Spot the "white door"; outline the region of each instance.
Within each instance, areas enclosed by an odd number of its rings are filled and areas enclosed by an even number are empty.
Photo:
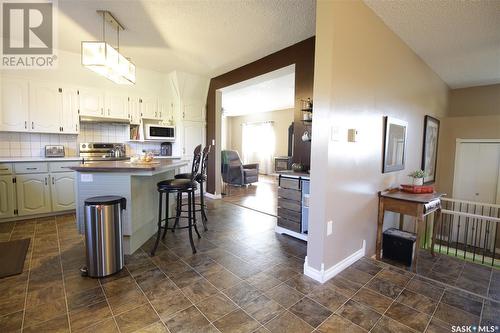
[[[193,156],[193,152],[196,146],[200,145],[204,146],[205,138],[205,124],[201,122],[196,122],[184,121],[182,128],[183,157],[184,159],[189,160],[189,164],[180,171],[184,173],[191,172],[191,164]]]
[[[15,203],[14,192],[13,175],[2,175],[0,178],[0,219],[14,216]]]
[[[62,88],[50,82],[35,81],[31,81],[29,88],[30,95],[29,100],[29,109],[30,119],[29,128],[31,131],[45,133],[58,133],[62,132],[62,113],[63,107]]]
[[[17,175],[16,178],[17,201],[18,209],[18,215],[20,216],[37,214],[46,213],[51,211],[49,175],[46,173],[42,174],[37,174]]]
[[[78,90],[73,88],[63,88],[62,96],[63,98],[62,123],[62,132],[70,134],[79,134],[79,113],[78,115],[79,108],[79,97]]]
[[[71,210],[75,208],[75,176],[74,172],[64,172],[60,173],[51,173],[51,193],[52,211],[62,211]]]
[[[492,204],[500,203],[500,199],[497,196],[499,182],[500,162],[500,143],[483,143],[461,142],[457,148],[457,154],[454,179],[455,179],[453,193],[453,198],[458,199]]]
[[[202,102],[195,101],[189,102],[189,101],[183,103],[183,119],[189,121],[205,121],[205,104]]]
[[[141,101],[141,114],[143,118],[150,119],[159,119],[158,114],[158,106],[157,99],[154,97],[150,97],[146,96],[148,97],[142,97],[140,101]]]
[[[1,103],[0,116],[0,131],[28,131],[29,113],[29,84],[27,80],[7,77],[2,77]]]
[[[125,96],[118,93],[106,93],[105,98],[105,116],[110,118],[123,119],[128,119],[128,98]]]
[[[103,93],[98,90],[86,88],[81,88],[83,89],[79,89],[80,113],[80,115],[87,116],[94,116],[101,117],[105,116],[104,111],[104,98]]]

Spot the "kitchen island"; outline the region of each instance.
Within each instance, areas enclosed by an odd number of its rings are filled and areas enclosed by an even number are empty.
[[[180,168],[187,165],[188,161],[169,159],[167,160],[157,160],[149,164],[133,164],[128,161],[108,161],[80,164],[70,168],[76,172],[76,220],[80,232],[84,232],[84,201],[89,197],[108,195],[115,195],[127,198],[126,208],[123,212],[123,248],[126,255],[134,252],[148,240],[157,230],[158,208],[158,193],[155,185],[160,181],[173,178]]]

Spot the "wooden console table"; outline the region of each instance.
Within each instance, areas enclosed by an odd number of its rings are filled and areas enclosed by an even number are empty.
[[[403,227],[404,215],[412,216],[416,218],[415,225],[416,242],[413,263],[413,271],[416,271],[418,255],[418,249],[420,242],[420,234],[419,229],[421,224],[424,223],[424,217],[435,212],[434,227],[439,225],[441,217],[441,203],[440,198],[445,195],[443,193],[421,194],[412,194],[399,191],[393,192],[385,191],[387,192],[379,192],[378,223],[376,245],[376,258],[380,259],[381,255],[384,214],[387,211],[395,212],[400,214],[399,227],[401,231]],[[431,252],[434,256],[434,244],[437,227],[433,231],[431,242]]]

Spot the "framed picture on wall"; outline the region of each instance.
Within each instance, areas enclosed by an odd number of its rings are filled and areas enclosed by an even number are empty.
[[[422,162],[421,169],[425,171],[424,183],[427,184],[434,183],[436,177],[437,157],[438,147],[439,133],[440,121],[437,119],[430,116],[426,115],[424,121],[423,145]]]
[[[384,123],[385,127],[384,134],[383,169],[383,173],[404,170],[405,166],[406,152],[407,130],[408,126],[407,122],[389,117],[384,117]]]

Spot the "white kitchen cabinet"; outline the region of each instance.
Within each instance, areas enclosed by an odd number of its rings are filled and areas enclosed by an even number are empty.
[[[63,88],[62,96],[63,100],[62,118],[61,123],[62,132],[68,134],[78,134],[79,132],[79,94],[78,90],[74,88]]]
[[[189,101],[183,103],[182,108],[183,111],[182,116],[183,120],[190,121],[197,121],[201,122],[205,121],[205,103],[200,101]]]
[[[140,101],[141,107],[141,117],[143,118],[156,120],[161,118],[158,114],[158,102],[156,97],[147,96],[145,97],[141,97]]]
[[[13,176],[11,175],[2,175],[0,178],[0,219],[5,218],[14,217],[15,204]]]
[[[51,212],[51,203],[49,179],[49,174],[45,173],[40,174],[25,174],[16,176],[17,205],[18,209],[18,215],[21,216],[39,214]]]
[[[109,118],[124,119],[128,119],[128,98],[124,95],[117,92],[107,92],[105,95],[105,103],[104,116]]]
[[[19,78],[7,77],[2,77],[1,102],[2,102],[0,112],[0,131],[28,131],[29,111],[29,84],[28,80]]]
[[[168,101],[160,99],[158,103],[158,108],[159,118],[163,121],[169,122],[170,123],[174,123],[173,104],[173,102]]]
[[[104,111],[104,94],[100,90],[88,88],[80,88],[79,91],[80,113],[81,116],[88,116],[101,117],[105,116]]]
[[[62,88],[59,86],[50,82],[38,81],[30,81],[29,86],[29,113],[30,117],[28,125],[30,131],[42,133],[55,133],[62,132],[62,121],[63,103]]]
[[[141,120],[141,115],[140,98],[136,96],[131,96],[133,97],[128,97],[128,106],[130,123],[134,125],[139,125]]]
[[[51,195],[52,211],[56,212],[70,210],[75,209],[75,172],[61,172],[59,173],[53,173],[50,175],[51,179]]]
[[[196,146],[200,145],[204,146],[205,140],[205,124],[201,122],[184,121],[182,125],[182,141],[183,149],[182,153],[184,157],[182,158],[190,161],[188,165],[182,168],[182,173],[190,172],[192,159],[193,157],[193,152]]]

